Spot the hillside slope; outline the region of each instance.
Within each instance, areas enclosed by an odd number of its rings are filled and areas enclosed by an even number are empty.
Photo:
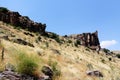
[[[59,36],[59,39],[63,41],[64,41],[64,43],[60,43],[58,42],[54,39],[47,37],[39,35],[41,34],[31,32],[21,29],[16,29],[12,26],[8,24],[1,22],[0,23],[0,42],[1,40],[0,47],[1,54],[4,47],[4,58],[2,61],[2,53],[0,58],[1,60],[0,67],[0,71],[3,71],[5,66],[8,64],[11,64],[15,66],[16,67],[18,61],[17,60],[16,58],[20,52],[24,53],[30,56],[36,57],[37,64],[39,64],[38,72],[36,72],[40,75],[44,75],[43,74],[41,71],[41,67],[46,65],[51,67],[50,64],[53,63],[57,65],[56,68],[59,69],[60,76],[55,78],[55,80],[120,80],[120,59],[112,55],[106,55],[103,51],[97,52],[81,45],[80,45],[76,47],[74,44],[74,40],[71,39],[71,42],[67,39],[61,36]],[[91,71],[96,70],[102,72],[103,77],[91,76],[87,75],[86,71]]]

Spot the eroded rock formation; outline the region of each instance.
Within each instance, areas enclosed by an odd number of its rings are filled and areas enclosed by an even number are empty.
[[[98,31],[97,31],[93,33],[88,33],[78,34],[73,37],[74,36],[70,36],[73,38],[81,42],[79,43],[84,46],[88,47],[94,50],[98,50],[97,49],[99,50],[100,49],[100,45],[98,35]]]
[[[25,29],[32,32],[37,32],[41,34],[45,34],[46,25],[44,24],[35,22],[29,19],[30,18],[26,16],[22,16],[17,12],[10,11],[3,7],[0,7],[0,21],[2,21],[6,23],[8,23],[14,26],[18,27],[18,26],[22,28],[23,29]]]

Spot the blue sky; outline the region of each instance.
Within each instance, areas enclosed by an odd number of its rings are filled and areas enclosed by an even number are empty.
[[[98,30],[99,34],[100,41],[102,46],[112,50],[120,50],[120,40],[119,36],[120,30],[120,0],[1,0],[0,5],[0,6],[5,7],[13,11],[17,11],[20,12],[21,15],[28,16],[33,20],[37,22],[39,22],[46,23],[47,27],[47,31],[55,32],[56,33],[61,35],[70,34],[77,34],[85,32],[93,32],[97,30]]]

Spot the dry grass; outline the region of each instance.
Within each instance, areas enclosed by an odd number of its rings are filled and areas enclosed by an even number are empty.
[[[37,72],[36,70],[36,74],[40,73],[41,66],[45,65],[49,65],[50,58],[53,62],[57,62],[57,64],[60,68],[61,72],[61,76],[59,76],[53,80],[120,80],[120,76],[119,78],[120,72],[120,59],[111,57],[113,58],[111,59],[113,60],[109,61],[109,57],[103,54],[105,53],[101,52],[100,53],[99,55],[97,52],[90,50],[86,50],[86,48],[82,46],[76,47],[70,43],[69,47],[67,42],[61,45],[56,42],[56,41],[49,38],[46,38],[41,36],[41,41],[40,41],[37,43],[35,43],[35,39],[36,40],[38,36],[33,33],[31,34],[36,35],[33,37],[26,35],[23,34],[24,30],[18,31],[15,30],[15,29],[8,27],[6,28],[4,24],[1,23],[0,22],[0,26],[2,24],[2,30],[3,28],[6,32],[6,34],[10,33],[10,32],[16,36],[17,37],[19,37],[25,39],[29,42],[35,45],[35,47],[31,47],[18,44],[10,42],[11,41],[2,40],[2,45],[4,45],[5,51],[5,58],[3,62],[0,62],[0,70],[3,70],[5,64],[10,63],[16,65],[17,60],[18,61],[17,57],[19,52],[25,52],[26,54],[26,55],[34,57],[38,63],[39,68]],[[102,78],[93,77],[89,76],[86,75],[86,71],[88,71],[89,70],[98,70],[102,73],[104,77]],[[61,53],[59,54],[57,54],[52,49],[57,50]],[[0,50],[0,52],[2,48],[0,43]],[[74,42],[73,39],[72,42]]]

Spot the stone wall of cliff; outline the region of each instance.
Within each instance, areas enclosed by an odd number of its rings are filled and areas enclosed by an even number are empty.
[[[100,49],[100,44],[98,36],[98,31],[91,33],[84,33],[75,35],[73,36],[69,36],[75,39],[76,40],[80,41],[80,44],[84,46],[88,47],[94,50],[99,49]]]
[[[3,7],[0,7],[0,21],[2,21],[6,23],[8,23],[12,25],[17,27],[18,26],[22,28],[23,29],[25,29],[31,32],[37,32],[41,34],[45,34],[46,25],[44,24],[35,22],[29,19],[29,17],[25,16],[21,16],[18,12],[14,12],[7,9]]]

